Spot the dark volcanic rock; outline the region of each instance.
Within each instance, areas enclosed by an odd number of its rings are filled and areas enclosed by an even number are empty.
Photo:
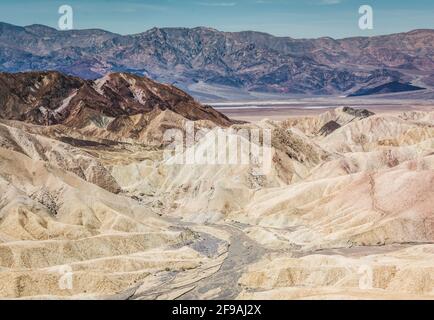
[[[319,130],[319,134],[322,135],[326,136],[332,133],[341,127],[341,125],[336,122],[332,120],[327,123]]]
[[[349,107],[344,107],[343,110],[343,112],[347,113],[353,116],[361,119],[373,116],[376,114],[366,109],[357,109]]]

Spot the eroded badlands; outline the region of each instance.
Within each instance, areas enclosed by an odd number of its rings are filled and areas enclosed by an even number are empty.
[[[256,176],[252,165],[173,164],[164,159],[164,132],[169,128],[184,128],[188,119],[168,108],[145,114],[125,115],[114,120],[102,116],[77,127],[61,124],[45,126],[3,118],[0,123],[0,297],[5,298],[155,299],[225,298],[232,299],[277,299],[434,298],[434,111],[376,115],[366,111],[342,108],[316,116],[292,118],[282,121],[230,124],[225,119],[225,127],[272,130],[272,168],[266,175]],[[223,130],[210,120],[195,121],[195,127],[211,130]],[[205,149],[211,145],[207,134],[193,147]],[[243,137],[234,137],[244,144]]]

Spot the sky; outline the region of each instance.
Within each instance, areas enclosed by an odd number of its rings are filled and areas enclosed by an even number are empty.
[[[224,31],[241,31],[250,30],[266,32],[278,36],[289,36],[295,38],[313,38],[325,36],[336,38],[355,36],[368,36],[408,31],[423,28],[434,28],[434,0],[428,0],[230,0],[67,0],[0,0],[0,21],[22,26],[33,24],[42,24],[57,28],[60,15],[57,11],[61,5],[70,5],[73,9],[75,29],[98,28],[122,34],[130,34],[139,33],[155,27],[190,27],[205,26]],[[374,18],[374,28],[370,30],[360,30],[359,25],[359,7],[366,4],[373,8]]]

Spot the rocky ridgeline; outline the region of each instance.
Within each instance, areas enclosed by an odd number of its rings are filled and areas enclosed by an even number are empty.
[[[208,120],[218,125],[227,126],[233,123],[227,117],[210,107],[202,105],[194,100],[191,96],[173,86],[158,83],[144,77],[123,73],[110,74],[94,81],[86,80],[52,71],[53,72],[35,72],[11,74],[0,73],[0,118],[12,120],[18,120],[40,125],[51,125],[62,124],[74,127],[82,127],[88,125],[91,121],[95,123],[103,123],[109,121],[136,115],[147,114],[156,110],[169,110],[189,120]]]
[[[432,84],[432,71],[434,67],[434,30],[417,30],[412,32],[365,38],[361,37],[335,40],[331,38],[307,39],[295,39],[287,37],[279,37],[257,32],[243,32],[229,33],[207,28],[155,28],[139,34],[123,36],[100,30],[76,30],[63,32],[41,25],[21,27],[0,23],[0,71],[13,72],[32,70],[55,70],[88,79],[96,79],[110,72],[121,71],[144,75],[160,81],[185,85],[201,82],[213,85],[223,85],[257,91],[285,93],[334,94],[365,94],[371,92],[403,91],[409,88],[406,83],[417,78],[428,86]]]

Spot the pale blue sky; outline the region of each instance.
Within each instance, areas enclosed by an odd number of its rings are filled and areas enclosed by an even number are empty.
[[[154,27],[185,27],[206,26],[225,31],[255,30],[282,36],[290,36],[295,38],[329,36],[336,38],[360,35],[365,36],[406,31],[421,28],[434,28],[434,0],[428,0],[305,0],[120,0],[0,0],[0,21],[20,25],[26,25],[37,23],[57,27],[58,7],[63,4],[71,5],[74,10],[74,27],[78,29],[89,28],[99,28],[123,34],[139,33]],[[358,7],[364,4],[370,4],[374,10],[374,31],[363,31],[358,28]]]

